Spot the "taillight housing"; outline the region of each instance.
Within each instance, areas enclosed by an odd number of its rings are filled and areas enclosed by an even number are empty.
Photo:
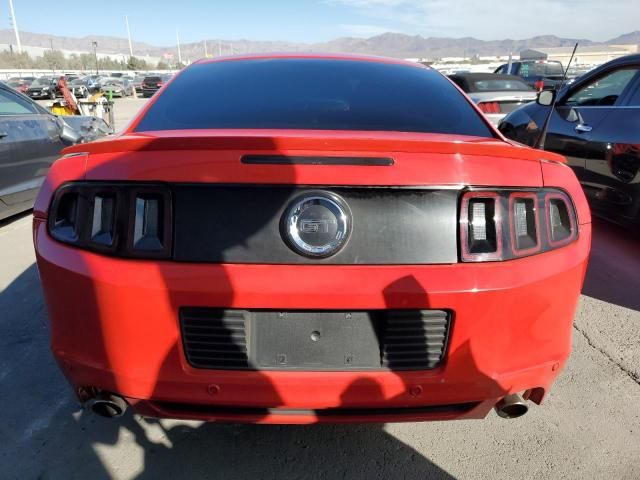
[[[501,109],[499,103],[497,102],[481,102],[477,104],[479,105],[478,106],[483,113],[488,114],[496,114],[501,113]]]
[[[66,244],[101,253],[125,257],[142,258],[170,258],[172,249],[172,203],[170,190],[165,186],[157,184],[133,183],[73,182],[63,185],[55,193],[49,209],[48,222],[48,231],[53,238]]]
[[[554,189],[518,190],[514,189],[479,189],[466,191],[461,199],[459,224],[461,260],[465,262],[504,261],[536,254],[562,247],[576,240],[578,236],[576,213],[570,197],[562,190]]]

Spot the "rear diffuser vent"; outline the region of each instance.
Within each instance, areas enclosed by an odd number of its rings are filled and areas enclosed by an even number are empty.
[[[383,367],[393,370],[418,370],[436,368],[443,360],[449,329],[449,316],[445,311],[431,310],[425,310],[419,311],[411,310],[386,311],[386,320],[382,336],[381,361]]]
[[[247,317],[248,312],[239,310],[206,309],[190,308],[181,310],[181,326],[186,355],[190,364],[197,368],[216,369],[245,369],[249,368],[247,345]]]

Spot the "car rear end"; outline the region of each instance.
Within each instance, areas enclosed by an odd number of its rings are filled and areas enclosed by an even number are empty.
[[[53,167],[34,209],[34,239],[51,322],[53,354],[82,401],[124,400],[142,414],[163,417],[272,423],[403,421],[484,417],[492,407],[514,393],[540,403],[569,355],[573,316],[586,265],[590,241],[590,214],[574,174],[555,155],[510,145],[496,135],[460,93],[435,71],[390,60],[354,58],[252,58],[200,63],[185,70],[141,114],[126,134],[105,142],[73,147]],[[203,88],[228,91],[225,102],[217,96],[204,106],[186,93]],[[378,103],[370,101],[382,88],[395,93]]]
[[[162,76],[148,76],[143,79],[141,86],[143,97],[150,97],[154,95],[164,84],[164,80]]]

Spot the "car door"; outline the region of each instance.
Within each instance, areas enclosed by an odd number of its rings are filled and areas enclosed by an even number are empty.
[[[600,189],[597,185],[603,179],[596,179],[594,162],[599,158],[603,159],[606,154],[606,142],[602,142],[609,134],[612,127],[610,122],[615,119],[617,111],[638,75],[638,69],[627,65],[602,71],[596,78],[589,78],[565,91],[559,100],[551,118],[545,149],[559,153],[567,157],[569,165],[572,167],[583,186],[587,195],[592,201],[597,203]]]
[[[31,208],[35,196],[50,166],[64,146],[60,137],[60,126],[56,117],[46,112],[27,98],[4,87],[0,87],[0,202],[0,218]]]
[[[583,128],[589,129],[585,134],[587,177],[583,183],[586,192],[590,199],[593,208],[616,220],[626,222],[640,222],[640,65],[626,68],[624,72],[627,77],[633,75],[612,106],[582,108]]]

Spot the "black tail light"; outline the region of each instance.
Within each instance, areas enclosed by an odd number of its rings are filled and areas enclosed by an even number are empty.
[[[465,262],[500,261],[522,257],[555,249],[574,241],[578,236],[576,215],[572,202],[566,193],[553,189],[528,190],[474,190],[463,193],[460,211],[460,229],[461,259]]]
[[[172,208],[170,190],[163,185],[140,184],[92,183],[68,183],[56,191],[49,212],[48,228],[51,236],[62,242],[93,251],[127,257],[148,258],[169,258],[171,253]]]

